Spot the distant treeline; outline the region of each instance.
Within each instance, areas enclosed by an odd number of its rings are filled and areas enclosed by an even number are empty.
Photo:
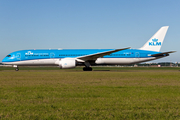
[[[179,66],[180,64],[171,62],[163,62],[159,63],[148,63],[136,64],[139,66],[153,66],[157,65],[164,66]]]
[[[165,66],[180,66],[180,63],[166,62],[162,62],[160,63],[141,63],[137,64],[123,65],[100,65],[103,66],[141,66],[139,67],[148,66],[162,66],[160,67]]]
[[[166,62],[162,62],[158,63],[146,63],[132,64],[127,66],[159,66],[157,65],[164,66],[180,66],[180,63]]]

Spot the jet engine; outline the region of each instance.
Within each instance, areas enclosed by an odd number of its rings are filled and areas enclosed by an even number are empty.
[[[75,68],[76,66],[76,60],[74,59],[61,59],[59,62],[59,67],[62,69]]]

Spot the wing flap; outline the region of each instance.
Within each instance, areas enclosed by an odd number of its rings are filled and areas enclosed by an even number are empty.
[[[112,53],[124,50],[129,49],[131,48],[129,47],[127,48],[117,49],[109,51],[102,52],[88,55],[83,56],[79,57],[76,58],[84,61],[92,60],[95,60],[100,57],[102,57],[106,55],[110,55]]]

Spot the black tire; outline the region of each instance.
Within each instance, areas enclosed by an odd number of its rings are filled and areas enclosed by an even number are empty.
[[[16,67],[15,71],[19,71],[18,67],[17,69]]]
[[[88,71],[92,71],[92,68],[91,67],[87,68],[90,70]]]
[[[83,71],[92,71],[92,68],[90,67],[85,67],[84,66]]]

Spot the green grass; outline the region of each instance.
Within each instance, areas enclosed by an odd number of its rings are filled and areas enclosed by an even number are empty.
[[[61,70],[57,68],[43,67],[22,67],[17,73],[14,69],[0,67],[0,119],[119,119],[180,119],[180,73],[179,68],[114,68],[94,67],[95,71],[89,72],[83,72],[81,67],[69,70]]]
[[[93,67],[93,70],[96,71],[120,71],[129,70],[127,71],[132,70],[180,70],[180,68],[178,67],[159,67],[161,68],[153,67]],[[19,69],[22,70],[52,70],[67,71],[82,71],[83,67],[78,67],[71,69],[61,69],[58,67],[21,67],[20,65]],[[5,70],[15,70],[15,68],[11,67],[0,67],[0,71]]]

